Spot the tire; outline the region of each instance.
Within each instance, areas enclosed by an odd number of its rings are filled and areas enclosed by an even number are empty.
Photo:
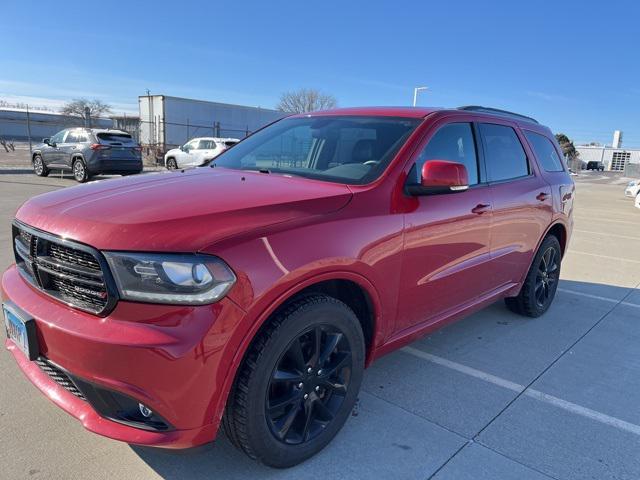
[[[561,246],[555,235],[548,235],[538,249],[520,292],[516,297],[505,298],[505,303],[510,310],[521,315],[535,318],[546,312],[553,301],[558,286],[561,263]]]
[[[356,402],[363,375],[365,355],[365,342],[358,318],[349,307],[334,298],[313,294],[296,301],[272,319],[255,338],[238,371],[234,385],[230,393],[223,419],[224,432],[234,445],[252,458],[271,467],[284,468],[293,466],[309,458],[320,451],[334,438],[349,416]],[[318,338],[320,348],[314,347]]]
[[[176,160],[173,158],[168,158],[166,162],[166,168],[169,170],[174,170],[178,168],[178,166]]]
[[[41,155],[35,155],[33,158],[33,164],[34,172],[37,176],[46,177],[48,176],[50,172],[44,163],[42,159]]]
[[[90,176],[82,159],[74,159],[72,166],[72,170],[74,178],[78,183],[83,183],[89,180]]]

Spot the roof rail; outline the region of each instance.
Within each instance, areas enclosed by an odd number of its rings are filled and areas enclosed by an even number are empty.
[[[479,106],[473,105],[468,106],[464,106],[458,107],[458,110],[462,110],[475,112],[486,113],[519,119],[538,124],[539,122],[535,119],[531,117],[516,113],[504,110],[488,107]]]

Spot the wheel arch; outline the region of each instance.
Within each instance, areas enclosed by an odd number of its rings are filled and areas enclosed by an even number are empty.
[[[560,244],[563,258],[566,250],[568,237],[567,232],[567,228],[563,223],[558,221],[550,226],[543,236],[539,243],[540,245],[544,239],[550,234],[554,235],[558,240]]]
[[[366,279],[360,275],[352,272],[343,271],[311,275],[305,280],[301,281],[294,286],[279,294],[275,300],[255,316],[248,313],[251,325],[237,347],[234,357],[228,369],[224,382],[224,386],[213,407],[214,416],[216,423],[220,422],[225,409],[228,397],[237,375],[239,369],[251,345],[257,336],[268,324],[273,315],[285,308],[292,302],[304,295],[321,293],[336,298],[344,303],[352,309],[360,322],[366,342],[366,357],[365,366],[369,366],[373,359],[376,346],[384,336],[381,326],[380,316],[381,308],[379,297],[373,285]]]

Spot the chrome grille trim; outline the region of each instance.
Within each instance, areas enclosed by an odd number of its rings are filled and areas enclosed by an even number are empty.
[[[117,300],[117,292],[106,261],[100,252],[91,247],[41,231],[14,220],[13,228],[14,252],[19,272],[31,285],[52,297],[72,307],[105,317],[113,308]]]

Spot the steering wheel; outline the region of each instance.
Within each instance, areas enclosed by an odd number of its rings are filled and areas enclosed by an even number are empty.
[[[370,160],[365,162],[364,161],[363,165],[371,166],[379,164],[379,161],[377,160]]]

